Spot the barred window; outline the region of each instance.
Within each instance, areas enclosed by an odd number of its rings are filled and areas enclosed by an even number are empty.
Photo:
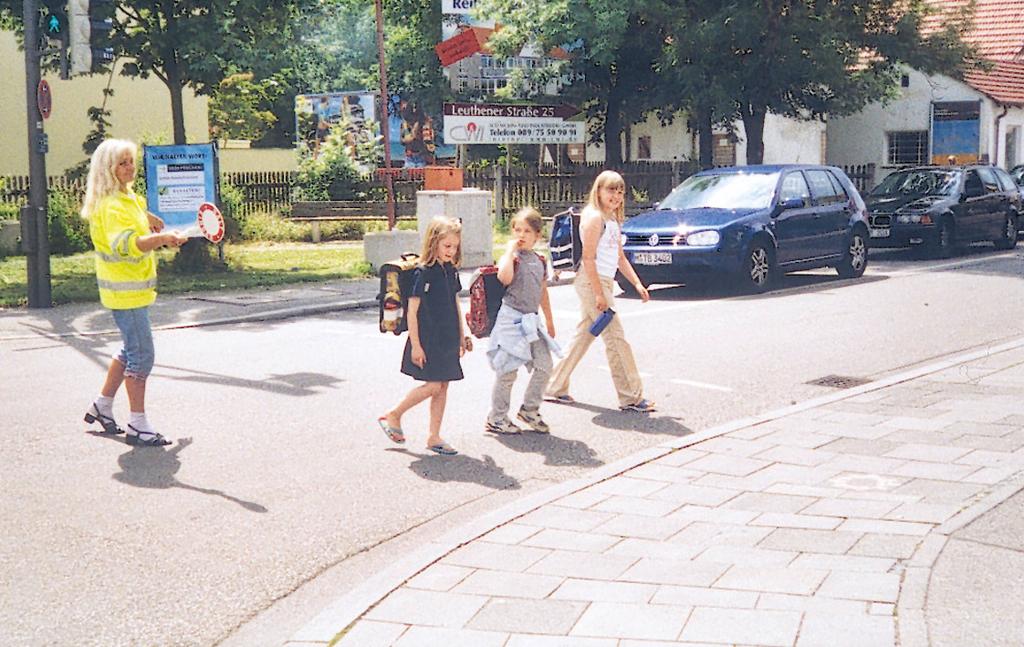
[[[928,163],[928,131],[899,131],[888,133],[888,164],[893,165],[920,165]]]

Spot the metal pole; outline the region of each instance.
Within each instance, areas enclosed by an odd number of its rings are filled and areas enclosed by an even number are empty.
[[[396,224],[395,201],[391,161],[388,109],[390,103],[387,87],[387,71],[384,44],[382,0],[375,0],[376,26],[376,36],[379,64],[381,108],[381,125],[384,148],[385,180],[385,185],[387,193],[387,207],[388,231],[394,230]]]
[[[41,79],[38,23],[39,13],[36,0],[23,0],[24,40],[26,75],[26,104],[30,190],[28,207],[22,209],[22,239],[26,255],[28,304],[30,308],[52,308],[51,282],[49,256],[47,204],[47,180],[45,164],[46,139],[43,127],[43,120],[37,105],[37,90]]]

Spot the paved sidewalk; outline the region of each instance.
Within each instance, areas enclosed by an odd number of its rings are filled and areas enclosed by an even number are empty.
[[[289,647],[324,645],[339,637],[341,646],[651,647],[682,644],[787,645],[1019,645],[1024,643],[1024,539],[1024,458],[1024,339],[774,412],[678,439],[595,471],[586,480],[560,484],[490,515],[410,555],[330,605],[288,643]]]
[[[168,295],[158,295],[156,303],[151,308],[151,319],[155,329],[168,329],[286,318],[347,309],[375,306],[379,279],[365,279],[328,281],[272,288]],[[48,309],[0,308],[0,340],[41,336],[91,335],[117,332],[108,310],[95,302],[63,305]]]

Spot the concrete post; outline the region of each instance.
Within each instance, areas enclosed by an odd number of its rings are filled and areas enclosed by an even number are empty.
[[[493,227],[491,213],[491,192],[476,189],[464,189],[460,191],[417,191],[417,216],[420,239],[423,239],[430,221],[439,216],[458,218],[462,221],[462,267],[472,267],[493,264]]]

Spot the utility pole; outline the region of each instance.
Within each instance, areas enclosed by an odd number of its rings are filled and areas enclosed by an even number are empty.
[[[52,302],[48,231],[47,197],[48,193],[45,157],[48,147],[38,96],[41,81],[40,58],[39,12],[37,0],[23,0],[23,8],[26,78],[26,104],[30,190],[28,205],[21,208],[21,223],[22,247],[26,254],[28,301],[29,308],[51,308]]]
[[[387,193],[387,205],[388,231],[393,230],[396,225],[395,202],[390,146],[389,120],[388,109],[390,103],[387,87],[387,70],[384,45],[382,0],[375,0],[376,26],[376,40],[378,52],[379,65],[381,112],[381,133],[383,138],[385,167],[384,172],[385,185]]]

